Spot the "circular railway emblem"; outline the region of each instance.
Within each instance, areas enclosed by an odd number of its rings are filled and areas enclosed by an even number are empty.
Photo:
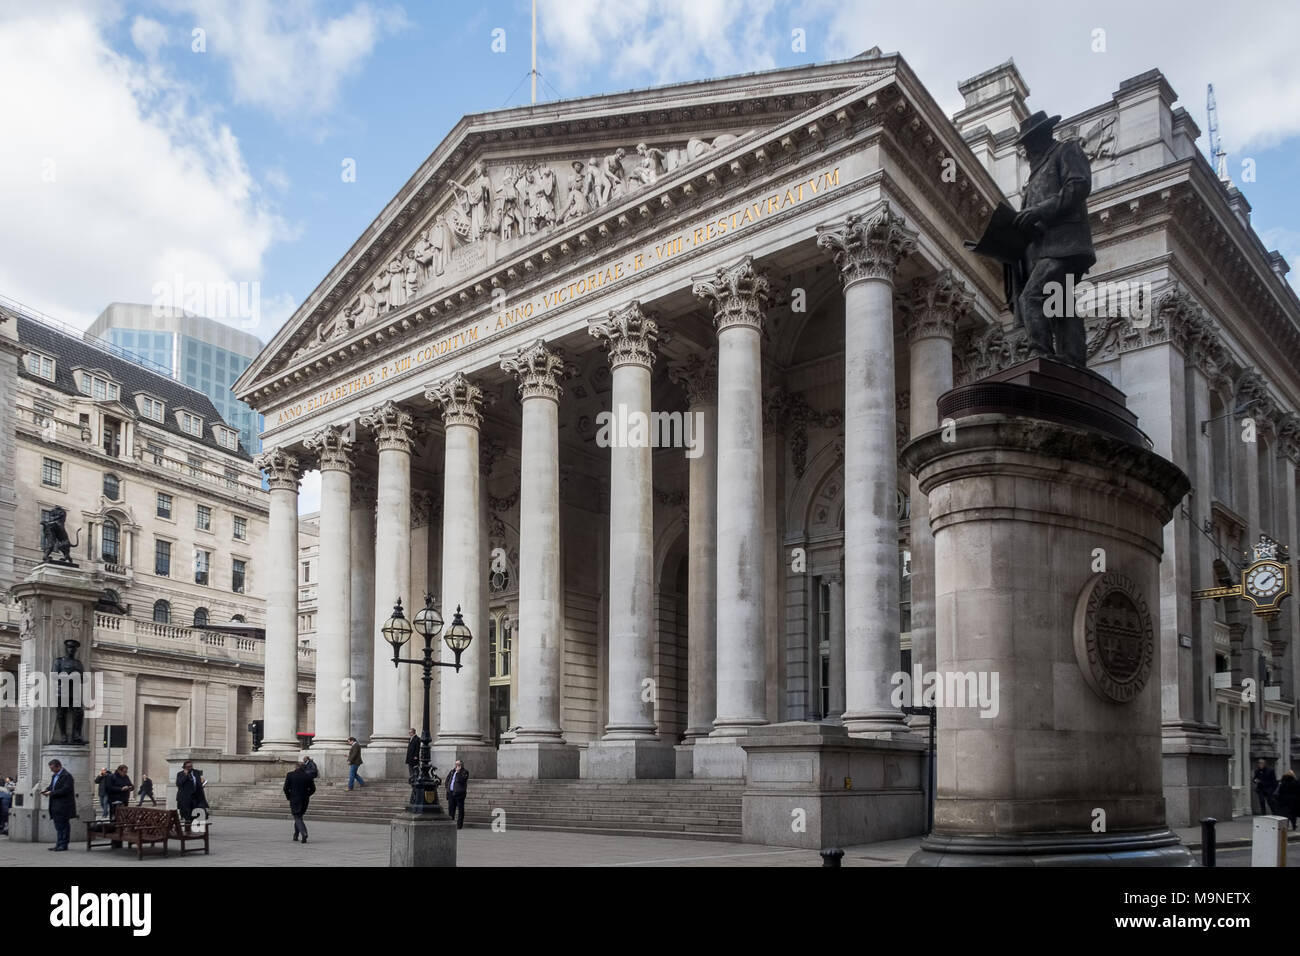
[[[1080,594],[1074,621],[1074,643],[1077,660],[1086,681],[1102,699],[1123,703],[1131,702],[1143,689],[1151,673],[1155,649],[1152,619],[1145,599],[1135,582],[1119,572],[1106,572],[1091,579]]]

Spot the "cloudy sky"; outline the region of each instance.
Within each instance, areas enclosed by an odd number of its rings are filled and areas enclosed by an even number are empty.
[[[5,143],[0,152],[0,295],[82,328],[110,301],[152,302],[168,288],[239,283],[247,307],[219,317],[269,339],[462,114],[528,102],[530,0],[459,3],[436,0],[6,0],[0,7],[0,116]],[[1159,67],[1204,131],[1206,83],[1214,83],[1229,169],[1253,206],[1256,231],[1300,268],[1300,50],[1300,2],[1261,0],[1237,8],[1199,0],[1093,0],[1088,4],[1014,0],[790,0],[538,0],[539,99],[553,99],[848,57],[874,46],[901,52],[946,111],[959,109],[958,82],[1013,56],[1031,88],[1030,107],[1068,115],[1108,98],[1125,78]],[[1239,175],[1244,160],[1254,161],[1254,183]]]

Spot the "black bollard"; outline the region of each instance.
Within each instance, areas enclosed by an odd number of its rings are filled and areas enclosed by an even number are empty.
[[[1216,829],[1217,819],[1210,817],[1201,820],[1202,836],[1202,865],[1206,867],[1216,867]]]
[[[823,859],[823,867],[841,867],[841,860],[844,855],[844,850],[837,848],[831,848],[820,851],[820,855]]]

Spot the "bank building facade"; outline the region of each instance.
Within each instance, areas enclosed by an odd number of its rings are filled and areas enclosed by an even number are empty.
[[[869,801],[881,837],[924,829],[925,729],[899,709],[896,674],[933,671],[936,614],[961,614],[960,601],[993,600],[994,580],[970,580],[956,602],[936,607],[934,547],[924,499],[897,456],[908,439],[939,427],[938,396],[1026,357],[1027,346],[1008,309],[1001,270],[967,249],[1003,198],[1017,204],[1028,166],[1014,145],[1029,89],[1010,61],[962,84],[965,108],[948,117],[901,57],[873,51],[851,60],[472,115],[460,120],[234,386],[266,421],[260,465],[269,479],[264,750],[297,749],[298,481],[309,468],[322,472],[315,591],[315,748],[339,762],[349,734],[367,743],[366,768],[401,779],[408,727],[417,726],[423,691],[411,668],[395,668],[379,629],[399,598],[409,617],[431,593],[447,621],[458,607],[475,637],[459,672],[443,667],[434,684],[434,763],[462,759],[475,777],[742,780],[749,791],[826,799],[849,787]],[[1230,601],[1191,600],[1262,534],[1294,544],[1300,395],[1300,304],[1285,280],[1286,263],[1254,236],[1244,196],[1217,177],[1194,145],[1199,132],[1157,71],[1122,82],[1111,100],[1060,123],[1056,135],[1080,137],[1094,168],[1090,216],[1099,259],[1090,276],[1138,287],[1137,308],[1089,317],[1090,365],[1125,392],[1155,450],[1183,468],[1195,488],[1166,530],[1159,610],[1160,673],[1144,690],[1161,698],[1168,823],[1244,811],[1252,760],[1292,761],[1296,601],[1269,622]],[[1064,739],[1035,769],[1047,773],[1070,756]],[[1003,682],[1003,708],[1036,691]],[[859,777],[852,783],[828,754],[850,754]],[[1242,417],[1259,423],[1258,441],[1238,441]],[[1259,677],[1263,694],[1242,697],[1243,680]],[[1008,564],[989,554],[990,578]]]

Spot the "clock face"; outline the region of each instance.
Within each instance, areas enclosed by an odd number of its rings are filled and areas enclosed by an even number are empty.
[[[1265,561],[1257,563],[1248,570],[1244,582],[1246,593],[1262,602],[1267,602],[1284,589],[1286,581],[1286,568],[1278,563]]]

